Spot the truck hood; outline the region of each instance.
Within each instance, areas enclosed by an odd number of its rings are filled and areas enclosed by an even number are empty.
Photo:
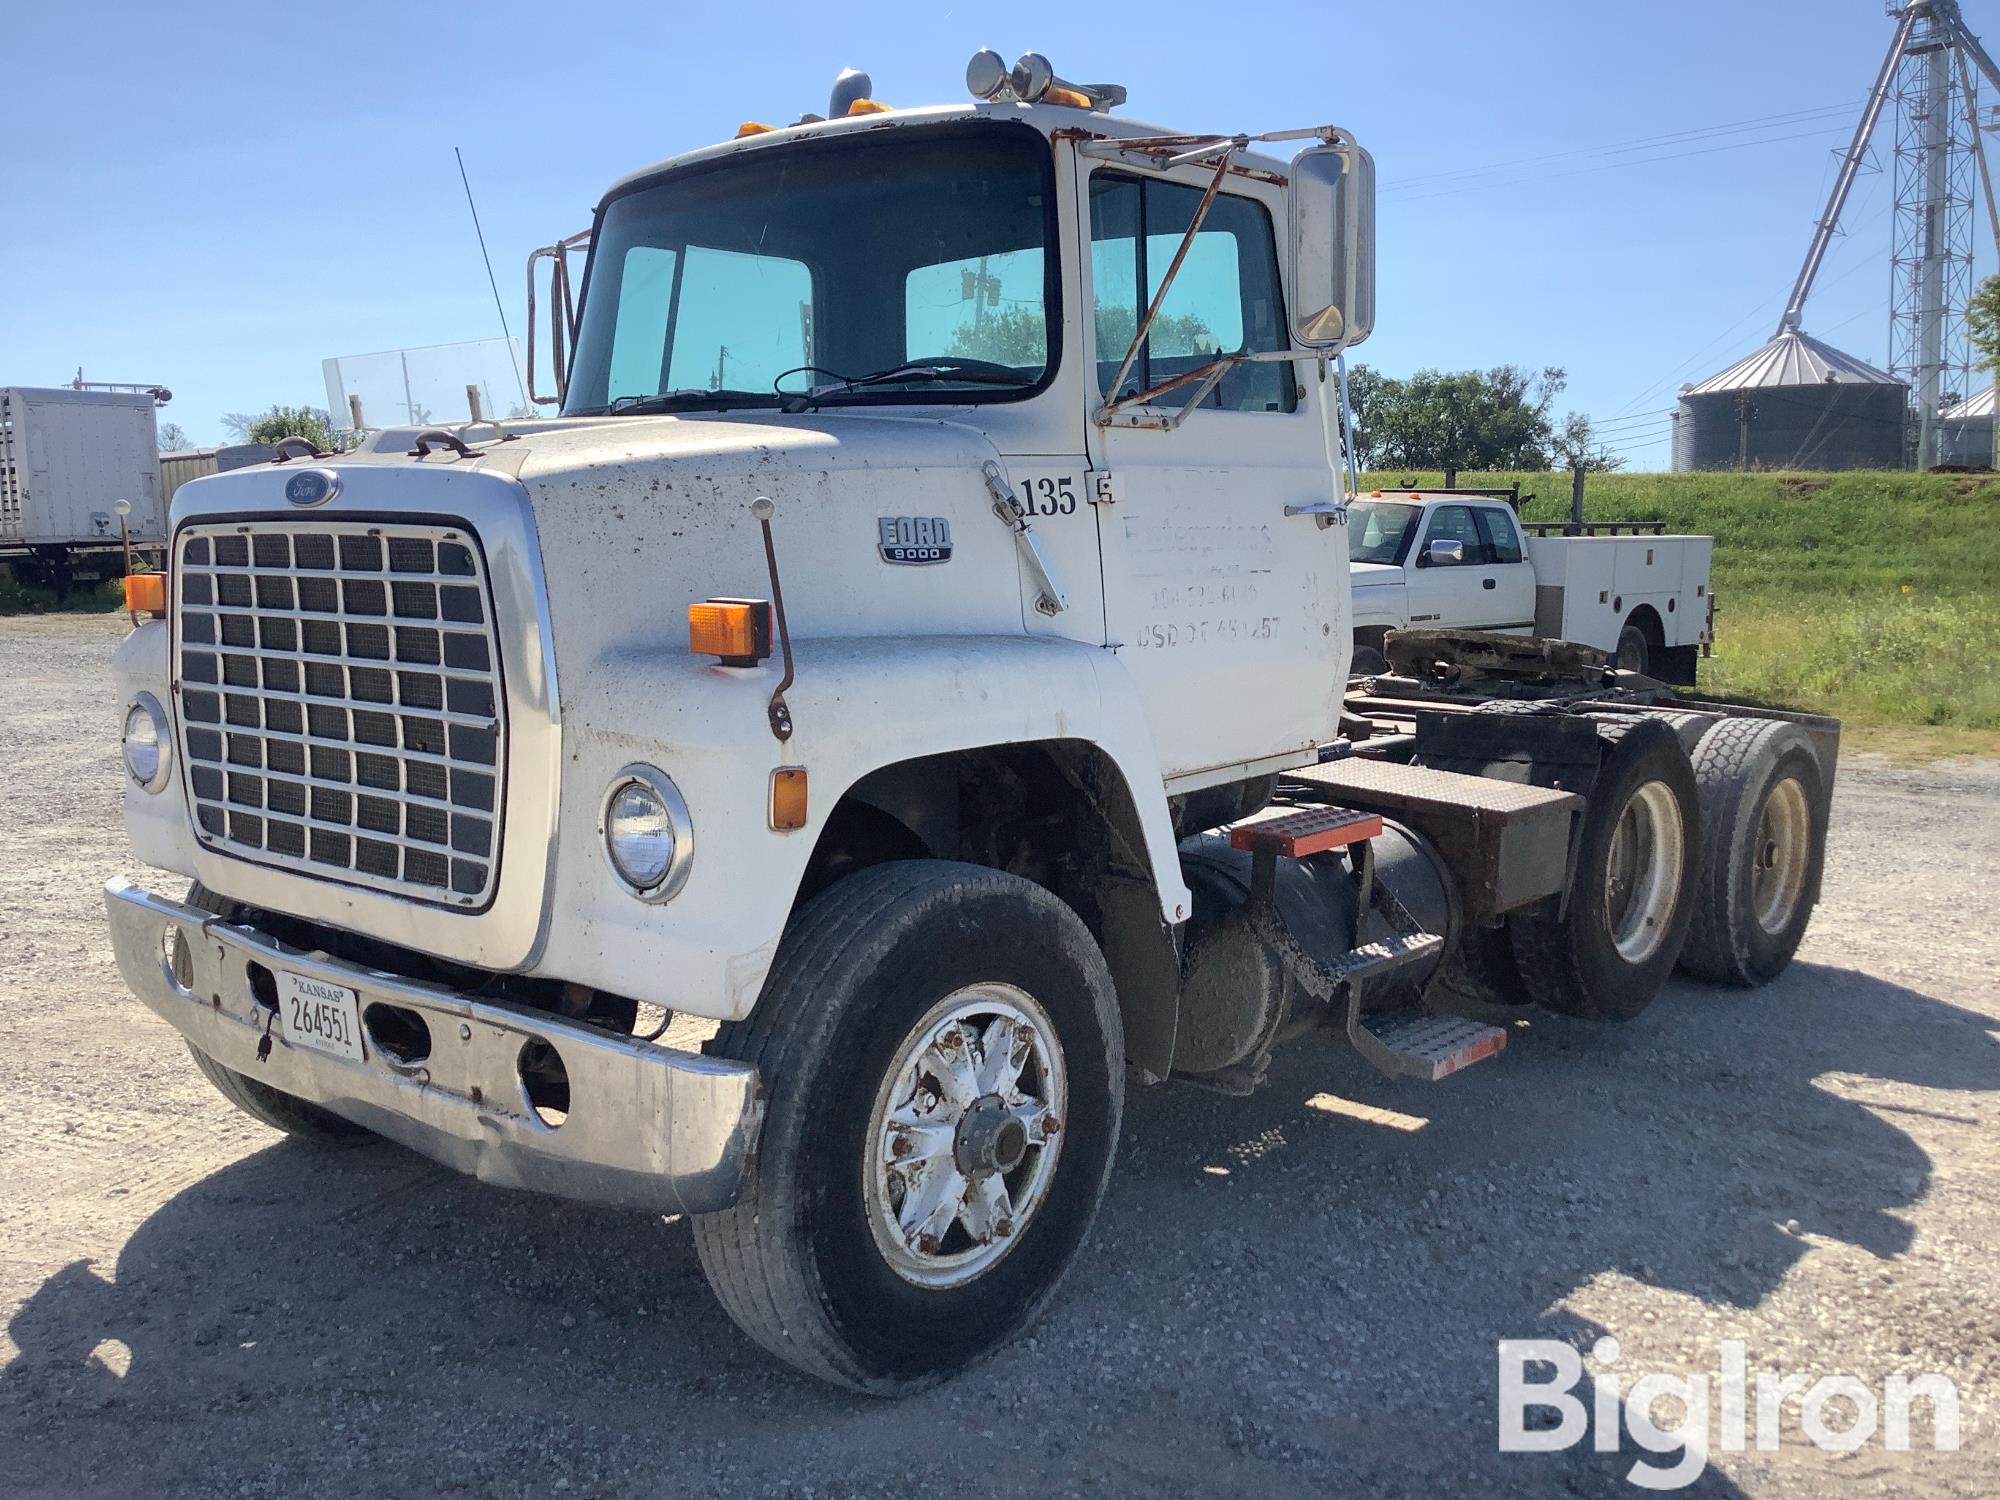
[[[529,495],[539,539],[565,696],[630,651],[687,653],[687,604],[714,597],[772,598],[761,531],[749,508],[760,496],[773,501],[772,535],[791,632],[798,639],[867,635],[1022,634],[1025,628],[1019,566],[1011,532],[993,514],[980,467],[1001,457],[985,435],[972,426],[933,414],[756,412],[576,419],[510,424],[502,441],[476,442],[489,428],[464,433],[478,447],[470,460],[436,448],[425,458],[411,459],[414,431],[382,433],[365,461],[446,467],[473,465],[516,478]],[[889,563],[880,551],[881,521],[900,517],[943,518],[951,533],[949,559],[922,566]]]
[[[1354,589],[1404,583],[1403,568],[1392,564],[1383,564],[1356,562],[1350,564],[1351,584]]]

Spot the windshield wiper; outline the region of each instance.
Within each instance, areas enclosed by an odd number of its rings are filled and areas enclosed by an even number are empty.
[[[620,396],[605,406],[567,413],[574,416],[657,414],[683,408],[746,405],[768,406],[777,404],[775,397],[767,392],[738,389],[687,388],[653,394]]]
[[[1032,378],[1017,370],[988,361],[951,358],[938,358],[907,362],[862,376],[834,381],[799,392],[784,394],[784,410],[789,413],[801,412],[831,397],[879,385],[909,383],[963,383],[967,384],[1025,386],[1032,383]]]

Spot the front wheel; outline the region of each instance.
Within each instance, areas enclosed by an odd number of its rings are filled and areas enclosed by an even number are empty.
[[[1046,890],[1000,871],[940,861],[902,861],[865,870],[816,897],[793,922],[754,1015],[724,1027],[709,1050],[757,1065],[770,1098],[762,1141],[735,1208],[695,1219],[696,1252],[730,1317],[769,1351],[817,1377],[870,1394],[900,1395],[932,1383],[1005,1343],[1039,1314],[1086,1235],[1108,1178],[1123,1105],[1123,1039],[1111,980],[1098,946],[1074,912]]]

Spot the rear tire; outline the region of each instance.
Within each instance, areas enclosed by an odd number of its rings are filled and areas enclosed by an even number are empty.
[[[231,1104],[261,1123],[299,1139],[321,1143],[350,1142],[370,1134],[364,1128],[318,1106],[282,1092],[223,1065],[190,1044],[188,1048],[198,1069]],[[186,898],[187,905],[227,918],[239,908],[195,881]]]
[[[771,1353],[818,1378],[873,1395],[902,1395],[933,1383],[1011,1340],[1043,1309],[1086,1236],[1108,1179],[1123,1107],[1123,1036],[1111,977],[1096,943],[1075,912],[1040,886],[988,868],[924,859],[868,868],[822,893],[795,918],[752,1017],[723,1027],[708,1050],[757,1065],[770,1100],[756,1159],[734,1208],[694,1220],[695,1246],[707,1278],[734,1322]],[[1023,1059],[1013,1083],[994,1084],[987,1070],[1016,1053]],[[1022,1121],[1024,1135],[1009,1135],[1008,1118]]]
[[[1820,764],[1807,734],[1790,722],[1749,718],[1721,720],[1702,738],[1694,754],[1704,838],[1692,924],[1680,964],[1684,971],[1716,983],[1748,987],[1770,982],[1786,968],[1800,944],[1816,902],[1825,851],[1825,790]]]
[[[1614,653],[1614,664],[1618,669],[1644,674],[1650,670],[1651,644],[1646,632],[1635,624],[1628,622],[1622,627]]]
[[[1693,768],[1672,727],[1652,718],[1599,725],[1606,752],[1585,812],[1575,879],[1564,916],[1553,900],[1509,920],[1514,959],[1527,990],[1547,1008],[1583,1019],[1625,1021],[1638,1016],[1657,996],[1681,952],[1691,918],[1700,847],[1699,805]]]

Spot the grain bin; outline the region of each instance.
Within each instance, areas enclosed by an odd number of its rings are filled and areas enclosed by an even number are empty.
[[[1995,467],[1995,425],[1996,389],[1989,384],[1964,401],[1945,405],[1940,412],[1940,464],[1966,467]]]
[[[1795,330],[1786,330],[1756,352],[1699,384],[1684,387],[1675,417],[1673,468],[1677,471],[1732,469],[1899,469],[1907,466],[1908,387],[1887,373]]]

